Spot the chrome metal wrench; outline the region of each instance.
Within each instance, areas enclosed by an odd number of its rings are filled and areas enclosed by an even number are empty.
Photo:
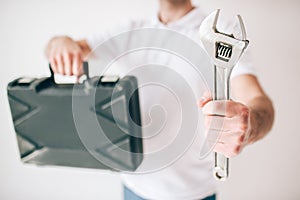
[[[205,18],[201,25],[199,30],[200,38],[202,42],[204,47],[211,59],[214,65],[214,77],[213,100],[230,100],[230,78],[231,72],[233,68],[238,61],[241,56],[246,48],[249,42],[246,38],[246,33],[245,29],[244,24],[240,15],[237,15],[237,22],[232,34],[222,33],[217,28],[217,24],[220,12],[220,10],[217,10]],[[214,176],[219,180],[225,181],[228,177],[229,171],[229,159],[223,155],[215,152]]]

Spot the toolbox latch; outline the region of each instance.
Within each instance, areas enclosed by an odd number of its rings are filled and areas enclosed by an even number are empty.
[[[120,80],[119,76],[105,76],[101,77],[101,78],[100,82],[104,84],[114,84],[114,83],[118,82],[119,78]]]
[[[32,82],[36,80],[35,78],[28,78],[24,77],[26,78],[20,78],[17,83],[18,83],[19,86],[29,86]]]

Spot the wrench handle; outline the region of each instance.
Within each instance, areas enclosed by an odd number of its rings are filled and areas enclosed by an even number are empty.
[[[214,65],[214,83],[213,100],[230,100],[230,76],[232,69],[233,68],[225,68]],[[229,159],[223,155],[219,153],[215,152],[215,160],[213,173],[215,178],[219,180],[224,181],[228,178],[229,170]],[[226,108],[224,103],[224,112],[225,113]],[[218,138],[218,140],[220,136],[219,134]]]

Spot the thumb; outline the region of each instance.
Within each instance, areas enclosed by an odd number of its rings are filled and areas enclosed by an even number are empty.
[[[204,93],[198,103],[199,107],[202,108],[203,108],[205,104],[212,100],[212,96],[210,92],[208,91],[204,92]]]

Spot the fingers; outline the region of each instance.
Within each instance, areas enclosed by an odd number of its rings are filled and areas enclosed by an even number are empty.
[[[67,53],[63,54],[65,55],[58,55],[54,58],[50,60],[50,63],[52,68],[55,73],[59,73],[59,74],[72,76],[73,75],[80,76],[83,74],[82,63],[83,62],[80,55],[79,54],[72,56],[71,54]]]
[[[247,117],[249,114],[249,109],[244,105],[233,101],[227,100],[228,101],[223,101],[219,100],[221,101],[211,101],[205,104],[202,110],[204,115],[217,115],[222,116],[233,117],[237,115],[243,115]]]
[[[214,130],[212,130],[208,132],[207,137],[207,142],[214,144],[216,143],[229,145],[230,146],[238,146],[243,144],[245,136],[245,134],[241,134],[240,132],[231,132],[227,133],[221,132]]]
[[[235,145],[240,145],[244,142],[247,131],[247,129],[244,129],[245,126],[240,124],[243,124],[238,121],[239,120],[229,118],[225,119],[221,119],[219,116],[220,119],[212,119],[212,120],[211,124],[215,124],[208,127],[206,125],[206,130],[207,134],[206,139],[208,142],[215,143],[219,143]],[[216,122],[217,120],[217,123],[213,123]]]
[[[230,117],[214,116],[205,116],[205,126],[207,129],[211,129],[220,131],[225,132],[244,132],[248,130],[248,118],[238,116],[234,117]]]
[[[219,144],[219,143],[214,146],[214,151],[218,153],[223,154],[225,157],[230,158],[237,156],[240,152],[241,154],[242,148],[243,150],[242,146],[237,146],[234,148],[229,148],[228,145],[224,144]]]
[[[52,57],[50,60],[50,64],[52,69],[54,73],[58,73],[57,65],[56,60]]]
[[[73,72],[72,67],[72,58],[69,52],[65,52],[67,53],[64,53],[63,57],[64,65],[64,69],[65,75],[69,75],[69,76],[73,75],[72,70]]]
[[[83,62],[80,55],[73,56],[69,53],[64,53],[63,55],[59,54],[55,56],[49,58],[50,63],[54,73],[60,73],[58,74],[73,76],[71,75],[81,76],[83,73],[82,66],[82,62]]]
[[[244,138],[245,136],[237,132],[235,133],[228,133],[220,132],[216,130],[209,130],[207,134],[207,145],[214,151],[222,154],[226,156],[227,157],[233,157],[240,153],[244,146]]]
[[[56,54],[55,60],[57,64],[57,70],[59,74],[65,75],[65,73],[63,61],[62,55],[58,54],[57,56]]]
[[[71,38],[64,36],[60,36],[62,37],[56,37],[51,40],[47,46],[46,53],[54,73],[58,73],[63,75],[67,75],[71,76],[72,75],[80,76],[83,74],[82,65],[83,60],[82,57],[82,50],[78,44],[73,40]]]
[[[203,107],[203,113],[205,116],[206,141],[207,141],[209,146],[215,151],[223,154],[227,157],[231,157],[235,156],[240,153],[243,148],[246,144],[247,137],[250,133],[250,111],[248,107],[238,102],[230,101],[208,101]]]
[[[78,53],[77,53],[73,56],[72,69],[72,74],[78,76],[76,77],[80,77],[83,73],[83,68],[82,63],[83,61],[80,54]]]

